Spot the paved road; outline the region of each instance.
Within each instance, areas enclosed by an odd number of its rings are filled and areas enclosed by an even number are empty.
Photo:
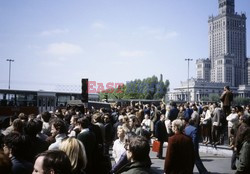
[[[216,156],[210,154],[200,153],[200,155],[204,165],[207,169],[209,171],[213,174],[232,174],[236,172],[232,170],[231,171],[230,164],[231,159],[230,157]],[[152,162],[152,167],[157,173],[161,174],[163,173],[164,163],[164,158],[163,160],[156,158],[156,154],[155,152],[151,152],[150,155]],[[197,174],[199,173],[196,167],[194,167],[194,173]],[[165,157],[166,152],[166,148],[164,148],[164,152],[163,153]]]

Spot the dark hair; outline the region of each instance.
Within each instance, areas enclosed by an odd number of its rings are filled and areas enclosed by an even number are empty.
[[[18,158],[24,159],[27,158],[27,154],[30,154],[28,153],[28,149],[30,146],[30,138],[29,140],[28,136],[22,135],[20,133],[16,132],[12,132],[4,137],[4,143],[7,147],[11,149],[11,151],[12,155]]]
[[[229,90],[230,90],[230,87],[229,86],[225,86],[226,89]]]
[[[64,121],[58,118],[55,118],[52,122],[51,126],[52,124],[55,128],[59,133],[59,134],[66,133],[67,133],[67,129],[66,125]]]
[[[82,128],[88,128],[90,124],[90,122],[88,118],[86,117],[82,118],[79,118],[77,121],[77,123],[81,125]]]
[[[43,122],[41,120],[37,119],[33,120],[36,122],[37,126],[37,133],[41,132],[42,130]]]
[[[190,118],[188,122],[190,126],[191,124],[192,126],[195,124],[195,120],[191,119]]]
[[[30,119],[35,119],[36,117],[36,115],[34,114],[29,114],[28,117]]]
[[[241,119],[242,119],[242,122],[248,124],[246,125],[250,126],[250,116],[246,115],[243,115]]]
[[[13,123],[13,127],[14,131],[16,131],[20,133],[23,133],[24,128],[24,124],[21,119],[18,118],[14,120]]]
[[[31,137],[35,137],[38,132],[39,132],[38,129],[38,123],[36,121],[32,120],[31,120],[27,122],[25,129],[26,134],[30,136]]]
[[[74,122],[77,122],[80,117],[77,115],[72,115],[71,120],[73,117]]]
[[[145,137],[141,136],[133,136],[135,137],[131,137],[130,140],[129,146],[129,150],[132,154],[132,156],[133,160],[138,161],[144,161],[144,160],[149,158],[150,146],[148,141]]]
[[[2,152],[4,151],[0,151],[0,171],[5,174],[11,174],[11,171],[12,165],[11,161],[9,157]]]
[[[192,105],[194,111],[198,111],[198,109],[196,105],[194,105],[196,104]]]
[[[175,102],[172,101],[170,104],[171,106],[176,107],[177,106]]]
[[[39,154],[36,158],[44,156],[43,163],[43,167],[42,165],[45,174],[49,174],[51,170],[53,170],[55,174],[71,174],[71,170],[72,170],[70,161],[68,157],[65,152],[64,152],[60,150],[48,150],[44,152]]]
[[[98,113],[96,113],[93,115],[93,119],[97,122],[102,122],[102,114]]]
[[[48,123],[51,117],[51,114],[50,113],[46,111],[45,113],[44,111],[41,115],[41,116],[45,123],[46,121]]]

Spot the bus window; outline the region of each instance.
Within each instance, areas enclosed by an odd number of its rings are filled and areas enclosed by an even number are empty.
[[[18,106],[27,106],[27,102],[26,95],[24,94],[16,94],[16,101]]]
[[[59,96],[58,97],[57,106],[66,106],[67,101],[70,100],[70,95],[61,95]]]
[[[6,94],[0,93],[0,106],[7,106]]]
[[[33,94],[28,94],[27,97],[27,106],[36,106],[37,104],[36,105],[37,101],[37,96]]]
[[[7,98],[8,106],[14,106],[15,104],[15,94],[7,94]]]

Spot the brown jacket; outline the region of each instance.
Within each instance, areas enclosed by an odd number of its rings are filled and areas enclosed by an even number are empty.
[[[223,93],[220,98],[220,99],[223,103],[223,106],[231,106],[231,102],[233,101],[233,93],[230,91],[225,91],[227,92],[223,92]]]
[[[169,138],[168,143],[167,151],[166,155],[165,162],[164,170],[166,174],[191,174],[193,173],[194,163],[195,162],[194,147],[191,138],[181,133],[178,133]]]

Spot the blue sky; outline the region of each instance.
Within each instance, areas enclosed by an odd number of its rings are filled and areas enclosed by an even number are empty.
[[[196,77],[195,65],[195,59],[208,57],[208,16],[218,14],[218,0],[0,0],[0,89],[8,88],[8,63],[6,59],[10,58],[16,60],[12,64],[11,89],[31,89],[80,91],[81,77],[100,83],[112,82],[116,83],[145,78],[154,75],[159,76],[163,74],[164,79],[170,79],[170,89],[180,86],[180,81],[185,81],[187,77],[187,63],[184,58],[190,58],[194,59],[190,64],[190,77]],[[246,12],[247,17],[250,17],[250,0],[236,0],[236,12]],[[248,18],[247,23],[247,43],[250,44],[250,23]],[[249,57],[250,46],[247,47]]]

